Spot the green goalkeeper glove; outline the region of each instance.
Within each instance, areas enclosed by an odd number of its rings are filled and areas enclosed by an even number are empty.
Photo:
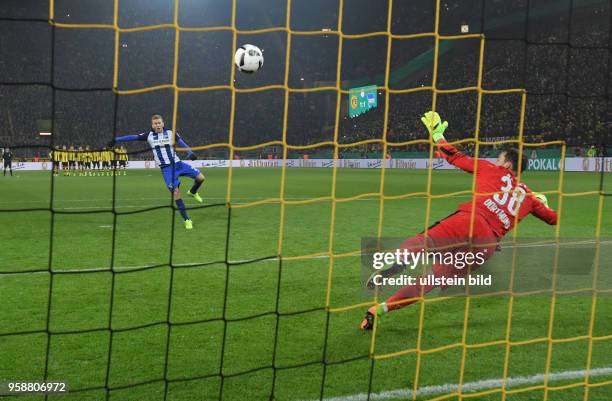
[[[425,113],[421,120],[426,127],[434,142],[437,142],[445,139],[443,134],[448,125],[447,121],[442,122],[440,116],[437,112],[430,111]]]
[[[534,191],[533,195],[542,203],[547,207],[549,207],[548,204],[547,198],[544,194],[540,193],[535,193]]]

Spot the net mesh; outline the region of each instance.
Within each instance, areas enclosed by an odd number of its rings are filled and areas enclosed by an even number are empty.
[[[332,183],[330,196],[298,200],[286,198],[286,163],[281,164],[280,190],[278,196],[241,204],[232,204],[233,170],[231,162],[228,166],[226,199],[224,203],[205,206],[212,208],[225,208],[227,212],[225,255],[225,281],[222,317],[177,324],[171,318],[174,273],[179,269],[193,268],[215,263],[183,265],[174,262],[172,251],[167,263],[128,270],[132,273],[170,265],[169,299],[166,320],[120,329],[112,326],[117,276],[127,273],[116,267],[115,257],[117,217],[134,212],[116,211],[116,185],[113,185],[113,250],[110,269],[101,269],[112,274],[108,327],[64,332],[51,329],[51,321],[54,287],[58,275],[87,274],[79,271],[58,271],[53,269],[54,222],[57,214],[67,213],[54,208],[54,179],[51,180],[50,204],[48,208],[21,209],[21,211],[51,211],[48,267],[1,274],[49,273],[48,306],[45,330],[0,334],[4,337],[40,333],[47,335],[44,376],[48,380],[52,337],[61,334],[109,333],[110,337],[104,386],[70,390],[76,393],[94,390],[105,390],[107,400],[114,391],[156,383],[163,383],[165,400],[173,383],[216,377],[220,379],[218,399],[224,399],[224,381],[235,376],[242,376],[264,370],[272,370],[271,400],[274,396],[277,375],[281,371],[309,365],[322,365],[320,398],[324,397],[327,370],[329,366],[361,360],[370,360],[368,395],[363,399],[370,399],[376,362],[409,354],[416,355],[416,367],[412,390],[406,398],[417,399],[423,356],[451,349],[461,349],[459,386],[432,400],[475,397],[500,393],[503,401],[512,395],[543,390],[545,401],[551,392],[578,387],[584,388],[584,401],[588,400],[591,387],[612,386],[612,380],[591,383],[589,379],[594,343],[612,340],[612,335],[595,336],[593,332],[597,307],[596,272],[594,276],[588,334],[570,338],[553,338],[556,296],[564,292],[552,292],[547,336],[517,342],[510,340],[514,295],[511,287],[505,294],[510,298],[505,339],[488,342],[470,343],[468,337],[471,297],[466,297],[461,341],[436,348],[422,348],[422,334],[426,303],[445,301],[445,297],[423,298],[420,307],[416,347],[389,353],[377,352],[377,327],[373,330],[369,354],[342,360],[330,360],[327,350],[329,339],[331,315],[372,306],[378,302],[377,297],[371,301],[332,308],[333,269],[338,260],[359,255],[360,251],[337,253],[334,246],[337,204],[373,197],[379,200],[377,234],[382,237],[385,218],[385,201],[409,198],[413,196],[426,196],[427,200],[424,216],[425,231],[429,225],[432,200],[459,195],[472,195],[475,191],[475,178],[471,190],[437,195],[432,194],[432,168],[428,169],[426,191],[385,196],[386,163],[382,163],[380,170],[380,185],[378,191],[342,198],[337,196],[337,165],[332,165]],[[521,88],[497,89],[482,88],[486,37],[480,33],[448,36],[440,34],[440,0],[435,1],[435,26],[433,32],[399,35],[391,32],[394,0],[388,0],[387,30],[360,34],[347,34],[342,31],[344,2],[340,0],[336,29],[323,31],[298,31],[291,28],[291,0],[287,0],[285,26],[245,31],[236,28],[236,0],[231,1],[231,25],[199,28],[180,26],[179,21],[180,0],[173,1],[173,23],[126,28],[119,25],[119,0],[113,1],[113,22],[108,24],[72,24],[56,22],[55,1],[50,0],[48,21],[52,26],[52,42],[55,43],[58,29],[98,29],[114,31],[114,57],[113,80],[114,105],[113,132],[117,132],[117,113],[119,97],[168,89],[173,92],[172,127],[179,126],[178,112],[180,95],[189,92],[226,91],[230,93],[229,135],[226,142],[192,147],[196,150],[226,147],[231,161],[237,151],[248,151],[274,145],[282,146],[282,160],[288,160],[288,151],[332,147],[335,160],[343,149],[366,144],[381,144],[383,156],[392,148],[422,143],[429,147],[429,162],[434,158],[434,145],[428,138],[396,142],[388,140],[390,96],[419,92],[432,93],[430,109],[437,110],[438,95],[468,92],[477,94],[474,136],[453,143],[474,143],[476,156],[481,146],[515,143],[522,152],[532,147],[558,145],[562,147],[561,160],[565,158],[565,145],[562,140],[528,144],[523,137],[528,92]],[[180,37],[186,32],[228,31],[229,30],[232,34],[232,48],[236,49],[237,35],[285,32],[287,36],[283,84],[244,89],[235,87],[235,68],[231,66],[230,84],[201,87],[178,86]],[[381,37],[387,40],[384,83],[377,88],[384,93],[384,115],[381,138],[345,143],[338,137],[341,120],[341,104],[348,92],[341,84],[341,71],[344,40]],[[171,83],[133,89],[121,89],[119,75],[121,34],[155,30],[172,28],[175,32]],[[110,384],[114,338],[124,333],[160,325],[167,325],[163,375],[157,379],[120,386]],[[180,326],[216,322],[224,324],[220,363],[217,373],[177,380],[169,378],[168,365],[172,330]],[[229,248],[233,211],[266,204],[280,204],[278,242],[275,255],[239,262],[230,260]],[[277,280],[274,311],[240,318],[229,318],[227,313],[229,277],[234,266],[259,262],[263,260],[277,260]],[[281,90],[284,95],[284,106],[282,139],[248,146],[235,146],[234,127],[237,94]],[[294,88],[289,85],[292,37],[334,35],[338,37],[337,66],[335,84],[313,88]],[[333,140],[304,145],[291,145],[287,140],[290,93],[333,91],[336,95]],[[224,371],[228,325],[233,322],[258,318],[264,316],[274,316],[274,347],[270,364],[231,374]],[[324,256],[329,260],[325,306],[289,313],[280,311],[281,276],[285,262],[310,259]],[[321,360],[303,364],[279,366],[277,362],[279,323],[281,317],[308,313],[322,310],[326,314],[324,343]],[[326,252],[284,257],[285,210],[287,206],[308,204],[318,202],[332,202],[328,245]],[[432,80],[430,85],[404,89],[393,89],[390,84],[392,47],[401,41],[418,38],[432,38],[434,42]],[[478,40],[479,52],[477,85],[453,89],[441,89],[437,86],[440,48],[443,41]],[[484,95],[498,95],[517,94],[520,98],[520,121],[516,139],[488,142],[480,137]],[[502,385],[478,392],[463,389],[466,358],[468,350],[505,345]],[[545,373],[542,384],[514,389],[507,387],[510,353],[512,346],[542,343],[548,346]],[[548,382],[553,344],[574,342],[588,340],[588,353],[585,376],[579,380],[556,386]],[[600,190],[569,194],[563,192],[563,169],[561,169],[557,189],[546,194],[558,196],[560,221],[563,221],[563,198],[568,197],[595,196],[599,197],[596,236],[600,237],[605,196],[603,189],[603,170]],[[50,86],[52,90],[51,114],[55,116],[58,89],[52,82],[30,83]],[[529,42],[529,4],[527,10],[524,42],[537,47],[538,42]],[[55,76],[54,67],[57,55],[52,50],[51,63],[51,77]],[[94,88],[74,91],[91,92],[110,88]],[[576,49],[569,40],[558,45]],[[589,47],[607,51],[609,64],[610,47]],[[41,21],[37,19],[6,19],[2,20]],[[560,223],[556,231],[556,239],[560,237]],[[544,96],[550,94],[543,92],[529,95]],[[565,94],[568,105],[573,97]],[[529,47],[524,45],[526,61]],[[52,133],[57,127],[52,119]],[[565,68],[569,70],[570,62],[565,62]],[[173,225],[171,239],[175,238]]]

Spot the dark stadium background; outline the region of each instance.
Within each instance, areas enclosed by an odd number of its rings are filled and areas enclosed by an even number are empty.
[[[228,146],[232,92],[228,89],[181,93],[174,126],[174,88],[150,91],[152,86],[173,84],[175,27],[119,34],[119,65],[114,64],[115,29],[88,29],[78,24],[113,24],[114,3],[121,29],[174,23],[174,4],[179,4],[178,23],[183,27],[218,27],[210,32],[181,32],[177,85],[187,89],[229,84],[233,69],[232,3],[236,4],[235,27],[245,31],[286,26],[288,0],[0,0],[0,147],[9,145],[19,161],[47,153],[52,145],[104,147],[113,136],[148,131],[151,114],[161,114],[192,146],[222,144],[196,153],[201,158],[228,158],[228,147],[249,146],[254,150],[233,152],[239,158],[284,157],[282,146],[257,146],[284,138],[291,145],[316,144],[312,149],[286,152],[289,157],[329,158],[340,149],[339,157],[381,157],[383,137],[393,158],[411,158],[398,169],[380,160],[362,161],[371,168],[353,168],[361,163],[326,163],[330,168],[292,168],[277,161],[235,162],[255,168],[206,168],[203,205],[187,200],[195,229],[186,231],[156,168],[131,169],[119,177],[112,172],[54,177],[50,171],[22,171],[1,180],[0,195],[0,388],[3,380],[67,380],[72,395],[27,395],[25,400],[237,400],[380,399],[399,391],[411,400],[415,392],[438,399],[575,400],[608,401],[612,379],[612,286],[609,271],[611,227],[610,173],[560,170],[560,139],[569,144],[568,155],[583,154],[594,145],[601,156],[610,152],[611,5],[609,0],[394,0],[390,30],[395,34],[433,32],[438,2],[441,35],[462,35],[461,27],[486,36],[482,85],[486,89],[515,89],[514,94],[483,94],[479,140],[519,139],[522,88],[527,90],[523,143],[558,142],[524,152],[556,171],[527,171],[525,180],[533,190],[542,191],[561,216],[560,225],[547,226],[532,218],[521,223],[521,238],[548,244],[535,257],[519,256],[511,246],[498,263],[520,273],[552,271],[553,282],[532,296],[517,293],[511,283],[508,296],[430,297],[385,319],[371,336],[358,330],[366,308],[381,300],[361,291],[360,242],[365,236],[405,238],[442,219],[474,193],[473,175],[437,168],[415,169],[414,157],[430,157],[429,135],[418,119],[433,103],[429,90],[388,96],[379,89],[379,107],[353,119],[346,118],[348,98],[341,97],[339,127],[336,123],[338,36],[338,0],[291,0],[290,30],[317,32],[315,36],[291,35],[289,88],[335,87],[327,91],[289,94],[288,115],[284,118],[285,88],[237,94],[232,146]],[[393,39],[388,79],[386,74],[388,2],[381,0],[343,0],[343,34],[382,32],[378,37],[343,39],[340,83],[343,89],[388,82],[392,90],[431,85],[434,39]],[[440,40],[437,81],[439,90],[476,86],[480,39]],[[237,89],[284,84],[288,35],[284,32],[237,35],[236,44],[253,43],[266,51],[264,69],[253,75],[235,74]],[[450,123],[446,139],[466,139],[461,148],[472,153],[478,94],[474,91],[437,95],[436,108]],[[596,245],[594,260],[573,251],[574,263],[560,257],[560,242],[573,239]],[[151,151],[144,143],[128,143],[131,159],[150,159]],[[479,146],[479,156],[496,156],[491,146]],[[591,274],[559,268],[559,260]],[[601,167],[611,159],[580,160]],[[315,146],[337,138],[343,146]],[[518,229],[506,237],[510,241],[521,239]],[[118,87],[113,89],[114,67],[118,67]],[[142,94],[116,94],[142,88]],[[424,143],[396,145],[416,138]],[[77,24],[68,29],[49,24]],[[381,132],[388,116],[388,132]],[[55,17],[49,22],[50,3]]]

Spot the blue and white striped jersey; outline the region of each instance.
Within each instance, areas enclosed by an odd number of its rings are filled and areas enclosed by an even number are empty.
[[[163,167],[181,161],[176,154],[172,141],[172,131],[168,129],[164,129],[162,133],[159,134],[153,131],[149,131],[148,133],[143,133],[138,135],[138,140],[146,140],[151,148],[154,156],[155,161],[158,166]],[[177,132],[175,141],[179,143],[180,137]]]

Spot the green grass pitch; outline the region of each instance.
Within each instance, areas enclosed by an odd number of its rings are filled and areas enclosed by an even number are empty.
[[[17,177],[0,177],[0,272],[53,269],[58,272],[83,270],[87,272],[54,275],[49,298],[50,273],[0,274],[0,380],[42,380],[48,346],[48,380],[66,380],[73,390],[93,388],[70,395],[48,397],[55,400],[103,401],[107,376],[112,401],[149,400],[217,400],[221,389],[224,400],[265,400],[274,391],[277,400],[308,400],[320,398],[324,370],[323,397],[347,396],[367,392],[372,371],[372,392],[413,387],[417,357],[415,352],[374,362],[368,358],[371,336],[357,330],[365,308],[356,308],[325,315],[329,260],[324,257],[283,262],[280,273],[278,260],[262,260],[225,267],[226,247],[229,261],[247,261],[277,255],[280,218],[279,203],[231,209],[230,236],[227,240],[228,212],[225,203],[228,179],[227,169],[209,169],[201,192],[208,207],[200,207],[187,197],[186,202],[195,230],[185,231],[178,212],[173,218],[169,194],[158,170],[130,170],[127,176],[111,177],[56,177],[52,188],[49,172],[16,172]],[[554,373],[586,369],[587,362],[589,323],[593,298],[590,293],[557,296],[554,314],[553,339],[586,336],[578,341],[553,343],[549,370]],[[327,251],[330,242],[331,201],[286,206],[284,213],[283,258]],[[362,237],[377,235],[380,202],[374,197],[336,203],[333,239],[334,254],[358,251]],[[426,304],[420,349],[427,350],[462,342],[466,298],[456,297]],[[505,340],[509,300],[507,296],[471,298],[466,345]],[[513,343],[548,336],[551,297],[543,295],[514,298],[510,338]],[[376,334],[376,355],[416,348],[420,307],[420,303],[384,317]],[[234,205],[280,196],[281,169],[233,169],[231,196]],[[407,237],[424,230],[426,201],[423,196],[384,201],[383,236]],[[599,199],[598,195],[563,197],[561,238],[595,238]],[[335,259],[330,298],[332,309],[369,301],[360,286],[361,269],[358,256]],[[463,349],[459,346],[420,355],[419,387],[458,383]],[[332,195],[332,169],[286,169],[285,199],[296,200]],[[463,382],[502,378],[506,345],[498,344],[484,347],[469,347],[466,351]],[[510,346],[508,377],[542,375],[546,365],[548,342]],[[336,198],[379,192],[380,170],[337,169]],[[427,171],[386,170],[384,191],[387,196],[427,190]],[[471,175],[453,171],[433,171],[431,193],[440,194],[471,189]],[[612,303],[608,294],[597,298],[593,336],[612,335]],[[563,192],[599,191],[600,175],[585,173],[565,173]],[[559,173],[527,172],[523,181],[538,192],[558,189]],[[612,339],[592,342],[592,368],[612,368]],[[467,196],[432,199],[430,224],[451,213]],[[556,229],[529,216],[519,227],[520,236],[553,237]],[[583,387],[549,391],[548,400],[583,399]],[[612,198],[605,198],[601,237],[612,236]],[[544,399],[543,389],[508,395],[508,401]],[[589,400],[610,400],[611,385],[590,388]],[[611,269],[609,254],[603,253],[601,269]],[[501,394],[489,394],[475,400],[501,400]],[[611,380],[610,374],[590,378],[591,383]],[[18,400],[44,400],[44,395],[28,395]],[[111,312],[112,263],[116,270]],[[552,207],[558,207],[557,195],[548,195]],[[583,379],[550,381],[557,386]],[[48,209],[52,205],[55,211],[20,211],[29,208]],[[604,190],[611,192],[610,177],[605,177]],[[114,329],[109,362],[110,325]],[[183,192],[192,184],[183,180]],[[164,377],[169,380],[166,396]]]

